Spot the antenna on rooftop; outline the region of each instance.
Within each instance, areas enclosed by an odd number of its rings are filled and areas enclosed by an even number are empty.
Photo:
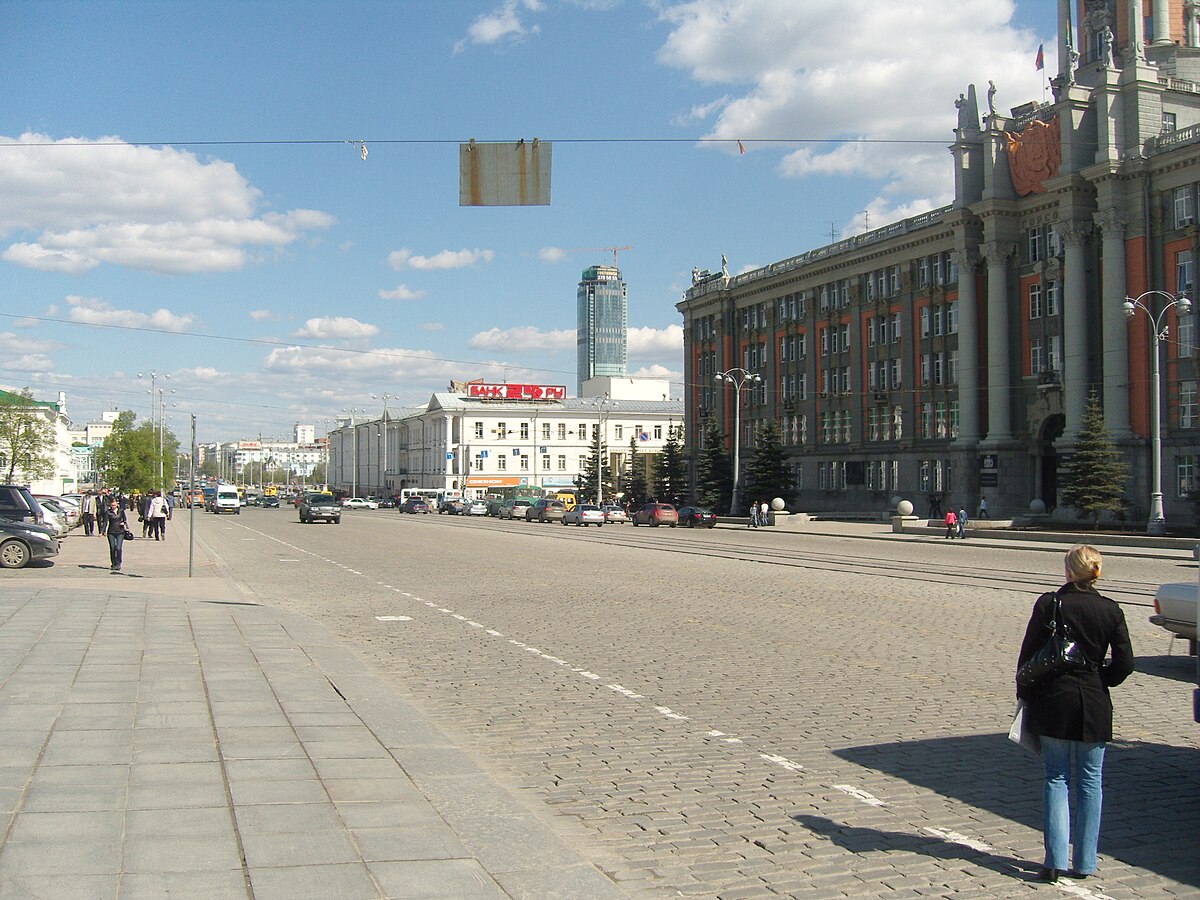
[[[617,269],[617,259],[618,251],[629,251],[634,248],[631,246],[609,246],[611,247],[589,248],[573,248],[567,252],[612,252],[613,256],[613,267]]]

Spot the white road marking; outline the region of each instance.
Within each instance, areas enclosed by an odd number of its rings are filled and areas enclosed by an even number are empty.
[[[1095,892],[1078,884],[1073,884],[1068,882],[1060,881],[1056,886],[1064,892],[1089,900],[1112,900],[1114,899],[1110,896],[1100,892]]]
[[[618,684],[610,684],[606,687],[631,699],[643,699],[643,695],[637,693]]]
[[[879,807],[885,807],[887,804],[865,791],[850,785],[831,785],[836,789],[844,793],[869,805]]]
[[[993,852],[993,848],[982,842],[956,832],[932,827],[925,827],[924,831],[935,836],[942,838],[950,842],[962,845],[978,851],[988,853]]]
[[[780,756],[775,753],[760,753],[759,755],[768,762],[772,762],[778,766],[782,766],[790,772],[804,772],[804,767],[797,762],[793,762],[785,756]]]
[[[376,616],[376,621],[387,622],[413,621],[413,617],[403,616]]]
[[[657,706],[653,708],[665,717],[676,720],[684,721],[688,721],[689,717],[672,711],[667,707]]]

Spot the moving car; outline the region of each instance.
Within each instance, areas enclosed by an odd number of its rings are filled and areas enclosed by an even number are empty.
[[[551,522],[562,522],[567,509],[563,501],[542,498],[536,501],[526,510],[525,517],[526,522],[537,521],[542,523]]]
[[[413,496],[407,499],[398,509],[399,513],[418,514],[428,514],[430,511],[429,506],[425,499]]]
[[[59,551],[59,544],[51,527],[30,522],[23,522],[0,518],[0,568],[13,569],[23,568],[31,561],[46,559],[57,555]]]
[[[1163,628],[1168,631],[1189,641],[1190,651],[1194,656],[1197,649],[1197,612],[1200,589],[1196,581],[1180,583],[1169,583],[1160,585],[1156,592],[1154,602],[1155,614],[1149,618],[1150,622]]]
[[[356,509],[378,509],[379,505],[377,501],[356,497],[350,497],[342,500],[341,504],[343,508]]]
[[[702,507],[684,506],[677,509],[679,524],[689,527],[701,527],[714,528],[718,517],[712,510]]]
[[[633,516],[633,525],[645,524],[654,527],[665,524],[673,528],[677,526],[679,519],[677,510],[671,504],[651,502],[642,506]]]
[[[615,504],[605,504],[600,507],[604,514],[605,522],[611,524],[624,524],[630,520],[623,507]]]
[[[308,493],[302,497],[299,508],[299,522],[308,524],[319,520],[340,525],[341,509],[332,493]]]
[[[477,501],[467,501],[462,510],[461,514],[471,516],[486,516],[488,512],[488,508],[486,502],[475,500]]]
[[[238,489],[231,485],[219,485],[216,489],[212,501],[212,512],[218,515],[229,512],[240,515],[240,511],[242,504]]]
[[[605,514],[600,507],[590,504],[581,504],[566,512],[562,520],[564,526],[573,524],[577,526],[585,526],[594,524],[601,528],[605,522]]]
[[[532,505],[532,501],[526,498],[506,499],[502,505],[501,505],[497,514],[498,518],[507,519],[525,518],[528,508]]]
[[[280,508],[280,498],[276,495],[266,495],[261,498],[260,503],[261,507],[266,508]]]

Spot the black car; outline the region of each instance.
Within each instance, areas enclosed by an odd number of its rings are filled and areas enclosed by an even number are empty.
[[[687,527],[703,527],[714,528],[718,517],[712,510],[702,507],[684,506],[678,508],[679,525]]]
[[[43,522],[42,509],[27,486],[12,484],[0,484],[0,518],[21,522],[25,522],[39,524]]]
[[[427,515],[430,511],[428,504],[425,500],[417,497],[410,497],[399,508],[399,512],[403,513],[416,514],[421,513]]]
[[[280,498],[276,495],[265,495],[260,498],[259,505],[264,508],[280,508]]]
[[[301,523],[310,523],[320,520],[340,525],[341,509],[332,493],[309,493],[304,495],[299,506],[299,518]]]
[[[390,497],[386,497],[382,498],[378,498],[379,509],[389,509],[396,508],[397,504],[395,499]]]
[[[53,528],[45,525],[0,518],[0,568],[17,569],[25,567],[31,561],[46,559],[58,555],[59,545]]]

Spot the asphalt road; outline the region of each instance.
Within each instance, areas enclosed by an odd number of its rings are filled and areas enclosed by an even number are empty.
[[[1041,862],[1041,762],[1005,739],[1013,704],[1012,671],[1031,602],[1061,580],[1061,558],[1056,554],[959,542],[922,543],[730,528],[702,531],[610,525],[602,529],[377,511],[346,512],[340,525],[302,525],[287,508],[197,519],[197,535],[242,586],[262,602],[314,617],[331,630],[633,896],[1027,896],[1031,890],[1064,890],[1083,897],[1200,896],[1200,728],[1190,719],[1195,663],[1146,619],[1154,585],[1197,577],[1194,563],[1109,556],[1102,588],[1125,605],[1139,669],[1115,694],[1117,738],[1108,750],[1100,878],[1059,888],[1034,887],[1028,880]]]

